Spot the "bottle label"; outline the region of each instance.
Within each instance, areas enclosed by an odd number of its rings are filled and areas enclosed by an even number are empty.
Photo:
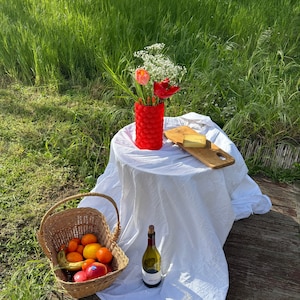
[[[150,285],[154,285],[158,284],[161,280],[162,274],[161,276],[161,271],[153,270],[154,271],[150,270],[147,273],[142,267],[142,274],[143,280],[146,284]]]

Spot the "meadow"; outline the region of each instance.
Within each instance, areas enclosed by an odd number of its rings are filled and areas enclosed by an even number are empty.
[[[0,244],[0,299],[50,299],[55,295],[61,295],[53,280],[48,263],[40,249],[35,236],[41,218],[47,209],[59,198],[92,188],[97,178],[104,170],[108,160],[110,140],[119,129],[133,121],[133,100],[117,86],[107,72],[107,65],[130,87],[132,83],[129,69],[138,64],[133,55],[135,51],[158,42],[166,44],[166,54],[180,65],[187,67],[187,73],[181,84],[181,91],[167,102],[165,116],[176,116],[192,111],[209,116],[224,130],[240,149],[248,165],[250,174],[263,174],[277,181],[293,182],[300,179],[299,147],[300,138],[300,3],[295,0],[246,1],[240,0],[215,1],[207,0],[173,1],[171,6],[168,2],[156,0],[148,1],[110,0],[0,0],[0,195],[1,221]]]

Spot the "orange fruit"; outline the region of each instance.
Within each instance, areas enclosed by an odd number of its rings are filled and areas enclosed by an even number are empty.
[[[77,242],[79,245],[81,243],[81,239],[79,238],[72,238],[72,240]]]
[[[76,252],[80,252],[78,253],[83,254],[83,252],[84,246],[80,244],[77,246]]]
[[[82,266],[82,270],[86,270],[88,266],[95,262],[97,260],[93,259],[89,258],[91,259],[86,259],[83,264]]]
[[[88,234],[83,235],[81,239],[81,244],[84,245],[90,244],[93,243],[97,243],[97,239],[96,235],[95,235],[91,233],[86,233]]]
[[[104,264],[106,264],[110,263],[113,257],[112,253],[109,249],[105,247],[101,247],[101,248],[97,250],[96,255],[98,261]]]
[[[85,245],[85,246],[83,250],[83,257],[87,259],[90,258],[95,259],[97,258],[96,255],[97,250],[101,248],[101,245],[98,243],[92,243]]]
[[[68,244],[67,248],[68,252],[72,252],[76,251],[77,247],[78,247],[78,243],[76,239],[71,239],[68,243]]]
[[[83,261],[83,257],[80,253],[76,252],[70,252],[66,255],[66,259],[70,262],[76,262]]]

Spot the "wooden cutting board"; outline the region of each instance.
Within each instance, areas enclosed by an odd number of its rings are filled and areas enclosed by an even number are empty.
[[[198,148],[184,147],[183,144],[184,134],[199,134],[191,128],[187,126],[181,126],[168,130],[164,131],[164,135],[170,140],[199,160],[207,166],[211,168],[216,169],[228,166],[234,164],[235,160],[233,157],[208,140],[206,140],[206,148]]]

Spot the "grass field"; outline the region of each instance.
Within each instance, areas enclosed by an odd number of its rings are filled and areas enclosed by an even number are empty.
[[[293,153],[299,153],[300,131],[300,1],[285,0],[217,1],[205,0],[173,1],[171,5],[164,1],[94,0],[61,1],[55,0],[0,0],[0,153],[0,204],[1,212],[0,253],[0,299],[49,299],[58,289],[54,285],[49,266],[38,245],[35,234],[43,214],[59,198],[82,191],[88,191],[94,186],[96,178],[102,173],[108,160],[110,140],[119,129],[133,121],[133,101],[115,85],[104,68],[105,63],[130,87],[131,81],[128,69],[137,63],[132,53],[156,42],[166,43],[166,53],[177,63],[186,67],[188,71],[183,81],[181,91],[166,104],[166,116],[174,116],[192,111],[207,115],[224,129],[245,155],[250,143],[260,145],[245,158],[251,174],[260,172],[276,180],[292,182],[300,179],[300,168],[299,159],[286,168],[277,165],[271,158],[280,146],[288,146]]]

